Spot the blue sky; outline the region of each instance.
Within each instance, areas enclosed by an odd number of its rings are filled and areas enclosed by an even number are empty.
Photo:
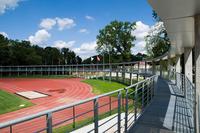
[[[55,46],[60,48],[64,46],[68,47],[84,58],[95,54],[95,46],[96,36],[98,33],[98,31],[113,20],[128,21],[133,22],[137,22],[138,28],[133,34],[139,39],[135,42],[137,47],[133,49],[133,53],[140,52],[144,52],[144,41],[143,36],[147,34],[148,31],[151,27],[155,23],[152,18],[152,10],[147,1],[148,0],[9,0],[11,1],[4,0],[0,0],[0,32],[3,33],[12,39],[17,39],[22,40],[26,39],[43,47],[50,46]]]

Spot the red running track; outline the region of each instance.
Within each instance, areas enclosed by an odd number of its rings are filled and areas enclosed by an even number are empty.
[[[96,96],[92,92],[92,87],[89,85],[82,82],[80,78],[66,79],[24,79],[26,78],[14,79],[0,79],[0,88],[6,91],[13,93],[24,91],[36,91],[50,95],[48,97],[35,99],[30,101],[35,104],[34,106],[22,109],[12,112],[0,115],[0,123],[30,115],[49,109],[60,106],[75,102],[81,100],[91,97]],[[36,131],[46,127],[46,118],[47,117],[43,116],[30,121],[19,124],[13,126],[13,133],[28,133]],[[53,124],[57,123],[72,117],[73,115],[73,109],[69,108],[55,113],[53,113]],[[75,109],[75,114],[77,115],[82,113],[93,109],[93,102],[89,102],[84,104],[76,106]],[[104,97],[99,99],[99,105],[107,104],[109,101],[109,97]],[[93,116],[93,112],[92,111],[82,116],[75,119],[77,120],[81,120],[85,118]],[[100,113],[109,111],[109,105],[102,107],[99,111]],[[5,133],[9,132],[9,127],[4,129],[0,129],[0,133]],[[115,102],[112,104],[112,108],[115,108],[118,104]],[[64,124],[72,123],[72,120],[71,120]],[[116,99],[112,99],[113,102]]]

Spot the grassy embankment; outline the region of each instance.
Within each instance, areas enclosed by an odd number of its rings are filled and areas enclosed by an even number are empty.
[[[33,105],[34,104],[25,99],[21,98],[18,96],[14,94],[12,94],[2,90],[0,90],[0,114],[2,114],[18,110],[24,108],[29,107]]]

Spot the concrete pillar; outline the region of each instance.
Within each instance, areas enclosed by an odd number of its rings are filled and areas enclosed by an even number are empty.
[[[18,68],[17,72],[18,70],[18,78],[19,76],[19,65]]]
[[[180,59],[181,61],[180,55],[176,55],[176,59],[175,70],[176,72],[181,73],[181,64]]]
[[[147,62],[145,60],[145,73],[147,73]]]
[[[140,62],[138,62],[138,72],[139,74],[140,66]]]
[[[130,72],[129,70],[130,74],[130,82],[131,86],[133,84],[132,80],[133,82],[132,78],[133,72],[133,65],[131,63]]]
[[[130,83],[132,86],[132,73],[130,73]]]
[[[119,73],[117,69],[116,74],[116,79],[118,82],[119,78]]]
[[[185,77],[186,75],[191,82],[192,82],[193,78],[192,73],[192,66],[193,68],[192,59],[192,48],[184,48],[184,62],[185,68],[184,69]]]
[[[156,65],[154,60],[152,63],[152,74],[155,75],[156,73]]]
[[[170,79],[171,69],[171,63],[170,56],[168,54],[167,63],[167,78]]]
[[[196,131],[197,133],[200,132],[199,125],[200,120],[198,119],[199,117],[199,111],[200,113],[199,107],[200,103],[199,103],[200,87],[200,15],[196,15],[198,16],[195,16],[195,82],[196,94],[196,98],[197,104],[195,112],[196,116],[195,119],[196,117],[195,123],[196,127]]]
[[[121,82],[125,83],[125,65],[123,63],[122,72],[122,79],[123,81]]]
[[[162,74],[163,70],[161,69],[163,69],[162,65],[162,61],[161,59],[159,63],[160,65],[160,75],[162,78]]]
[[[111,83],[112,71],[112,67],[110,63],[109,67],[110,65],[110,73],[109,80]]]

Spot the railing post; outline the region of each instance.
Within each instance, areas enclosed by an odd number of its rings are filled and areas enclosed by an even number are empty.
[[[75,124],[75,106],[73,106],[73,127],[74,129],[76,125]]]
[[[118,96],[118,133],[122,132],[121,131],[121,91],[119,91]]]
[[[127,132],[128,124],[128,107],[129,109],[128,104],[128,89],[126,89],[126,95],[125,99],[126,97],[125,110],[125,133]]]
[[[151,91],[150,89],[151,95],[151,101],[153,97],[153,91],[154,87],[153,89],[154,85],[154,81],[153,80],[155,79],[152,78],[148,80],[150,80],[150,87]]]
[[[48,113],[46,117],[47,123],[47,133],[52,133],[52,114],[50,113]]]
[[[149,89],[149,80],[146,81],[147,94],[147,106],[149,103],[149,94],[150,96],[149,92],[150,94]]]
[[[137,94],[138,84],[135,89],[134,101],[135,109],[135,115],[134,113],[135,118],[134,121],[138,120],[137,119]]]
[[[109,108],[110,116],[112,114],[111,109],[112,111],[111,100],[111,96],[109,96]]]
[[[130,70],[131,76],[131,86],[133,83],[132,77],[133,73],[133,65],[131,63],[131,72]]]
[[[144,81],[142,84],[142,110],[143,112],[144,104]]]
[[[10,133],[12,133],[13,132],[12,125],[10,125]]]
[[[145,75],[147,72],[147,62],[145,60]]]
[[[109,64],[110,70],[109,68],[110,72],[109,80],[111,83],[112,72],[112,68],[111,64]]]
[[[122,77],[123,79],[122,78],[123,81],[121,82],[125,83],[125,65],[123,64],[122,73]]]
[[[96,99],[98,98],[94,99],[94,105],[93,103],[94,107],[94,132],[97,133],[98,133],[98,99]]]

